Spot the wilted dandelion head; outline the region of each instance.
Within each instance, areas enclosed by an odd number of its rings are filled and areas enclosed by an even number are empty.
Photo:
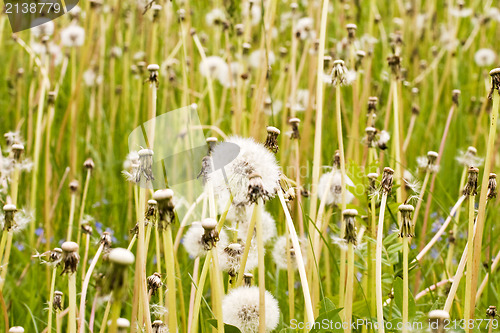
[[[348,70],[346,66],[345,65],[344,61],[339,59],[334,61],[331,76],[331,81],[334,86],[339,85],[343,85],[347,84],[348,80]]]
[[[381,183],[381,189],[385,194],[389,194],[391,192],[393,184],[393,178],[394,170],[388,167],[385,167],[384,170]]]
[[[355,219],[359,212],[355,209],[347,209],[342,212],[343,219],[345,224],[344,238],[347,243],[350,244],[356,245],[357,240],[356,233]]]
[[[498,68],[496,68],[490,71],[490,75],[492,79],[492,85],[491,90],[489,96],[490,99],[495,89],[500,95],[500,67]]]
[[[268,126],[267,129],[267,137],[264,146],[270,150],[274,153],[277,153],[279,149],[278,143],[277,139],[280,133],[279,129],[273,126]]]
[[[163,284],[161,280],[161,276],[159,273],[155,272],[155,273],[147,278],[147,284],[150,291],[153,296],[157,291],[157,290],[163,286]]]
[[[413,230],[411,214],[413,213],[414,209],[415,208],[411,205],[407,204],[403,204],[399,206],[399,210],[401,214],[401,220],[400,231],[399,235],[401,238],[406,237],[414,237]]]
[[[249,195],[249,186],[259,186],[259,194],[266,200],[275,196],[279,188],[279,182],[281,173],[274,154],[262,145],[251,138],[231,137],[226,141],[218,145],[213,149],[212,154],[213,163],[215,167],[215,171],[209,174],[208,178],[212,181],[215,191],[225,203],[232,193],[234,206],[249,204],[253,196]],[[256,174],[260,176],[259,185],[254,177],[251,185],[250,177]],[[226,164],[228,156],[238,155]],[[252,187],[252,191],[256,189]]]
[[[468,170],[468,177],[463,191],[463,195],[466,196],[476,195],[477,194],[477,190],[478,180],[479,169],[475,167],[470,167]]]
[[[63,250],[62,260],[64,264],[64,268],[61,274],[67,273],[70,274],[75,273],[80,259],[78,252],[79,247],[77,243],[69,241],[62,243],[61,249]]]
[[[254,333],[258,332],[259,322],[259,287],[254,287],[243,286],[233,290],[225,296],[222,303],[223,313],[223,319],[225,323],[235,326],[243,333]],[[265,324],[266,332],[270,332],[276,328],[279,322],[280,311],[277,300],[266,290],[265,297]]]
[[[490,199],[492,199],[496,197],[497,195],[497,182],[496,178],[497,178],[495,173],[490,173],[489,177],[488,186],[487,198]]]
[[[163,321],[159,320],[155,320],[152,324],[152,333],[169,333],[168,326],[163,323]]]

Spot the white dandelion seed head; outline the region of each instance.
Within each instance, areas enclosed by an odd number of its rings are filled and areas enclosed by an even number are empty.
[[[227,88],[235,87],[237,86],[238,78],[243,74],[245,70],[243,65],[241,63],[237,62],[231,62],[229,66],[228,66],[224,69],[220,70],[220,72],[217,78],[222,85]]]
[[[40,17],[35,19],[31,22],[31,26],[35,26],[31,29],[31,33],[36,37],[48,36],[52,36],[54,32],[54,22],[45,17]]]
[[[336,170],[323,174],[320,178],[318,185],[318,198],[322,199],[326,190],[327,192],[325,202],[328,205],[337,205],[341,204],[342,200],[341,186],[342,176],[340,170]],[[346,189],[346,203],[350,203],[354,199],[354,195],[350,191]],[[346,185],[354,187],[355,186],[351,179],[346,175]],[[328,188],[329,177],[333,177],[330,182],[330,187]]]
[[[222,303],[223,315],[223,321],[228,324],[235,326],[243,333],[254,333],[258,332],[259,322],[259,287],[253,286],[243,286],[233,290],[225,296]],[[266,332],[270,332],[276,328],[279,322],[280,311],[277,300],[266,290],[265,297],[265,324]]]
[[[245,247],[242,243],[231,243],[224,247],[220,246],[217,247],[219,260],[219,265],[221,270],[233,274],[238,273],[240,269],[241,260]],[[250,272],[254,270],[258,265],[258,248],[254,239],[250,242],[250,247],[245,267],[245,272]]]
[[[302,40],[307,40],[305,39],[314,40],[316,39],[316,33],[314,29],[314,21],[312,18],[308,17],[304,17],[297,20],[297,21],[295,29],[294,34]]]
[[[218,56],[209,56],[200,62],[199,68],[201,75],[207,78],[216,79],[222,82],[228,78],[228,66],[226,62],[222,58]]]
[[[208,26],[213,27],[219,25],[223,22],[226,21],[226,17],[225,13],[222,9],[218,8],[215,8],[209,12],[205,15],[205,21]]]
[[[473,10],[472,8],[468,8],[462,7],[464,8],[450,8],[449,13],[454,17],[463,18],[471,16],[473,14]]]
[[[260,6],[260,1],[253,1],[252,3],[249,1],[243,5],[242,12],[242,17],[250,17],[250,21],[253,27],[259,24],[261,20],[262,10]]]
[[[208,174],[208,179],[212,182],[215,191],[222,202],[227,202],[231,192],[233,196],[233,206],[246,205],[249,203],[248,193],[249,181],[249,177],[253,174],[260,174],[262,182],[262,189],[266,197],[270,198],[275,196],[279,188],[279,181],[281,173],[275,155],[266,148],[261,143],[257,143],[253,138],[244,138],[233,136],[226,141],[215,146],[212,152],[212,159],[215,165],[227,160],[229,155],[237,152],[237,156],[228,163],[222,166],[223,169],[218,169]]]
[[[183,245],[188,253],[192,258],[201,257],[206,255],[207,251],[202,241],[202,237],[205,232],[205,230],[200,222],[197,221],[192,223],[183,238]],[[217,247],[223,247],[227,246],[228,242],[228,237],[223,228],[219,234],[219,242],[217,243]]]
[[[85,40],[85,32],[84,28],[80,26],[75,24],[71,24],[71,25],[61,31],[61,40],[62,44],[66,47],[77,47],[82,46]]]
[[[275,221],[271,214],[263,209],[262,208],[261,220],[263,240],[264,244],[266,244],[272,240],[277,234],[276,225]],[[252,210],[251,206],[245,206],[245,215],[243,219],[232,218],[233,216],[230,217],[229,221],[238,222],[238,238],[244,241],[246,240],[251,219],[253,210]],[[253,237],[255,237],[255,230],[254,232]]]
[[[491,7],[488,9],[488,13],[487,11],[486,16],[495,21],[500,22],[500,9],[499,9],[495,7]]]
[[[101,84],[103,81],[103,80],[102,76],[97,74],[94,69],[90,68],[83,73],[83,79],[86,86],[91,87]]]
[[[249,63],[252,68],[257,69],[262,67],[263,63],[265,63],[266,61],[266,55],[264,51],[259,49],[252,52],[249,56]],[[267,54],[267,61],[268,66],[272,66],[275,62],[276,58],[274,52],[270,50]]]
[[[284,103],[280,100],[274,99],[269,98],[271,97],[267,97],[264,102],[264,106],[263,110],[266,115],[269,116],[276,115],[280,113],[282,109]]]
[[[288,266],[288,253],[290,253],[292,267],[295,271],[297,268],[297,262],[296,257],[297,253],[290,250],[293,249],[292,241],[289,239],[289,246],[287,246],[286,236],[281,236],[276,239],[272,252],[272,257],[278,269],[287,270]],[[307,261],[307,255],[306,257],[307,250],[306,245],[307,241],[300,239],[299,242],[301,250],[302,258],[305,264]]]
[[[475,63],[480,67],[487,67],[493,65],[496,59],[496,54],[492,49],[486,48],[482,48],[475,52],[474,59]]]
[[[477,156],[477,150],[473,147],[469,147],[467,151],[458,150],[458,154],[456,158],[455,158],[457,162],[468,168],[471,167],[477,167],[481,166],[484,162],[484,158]]]

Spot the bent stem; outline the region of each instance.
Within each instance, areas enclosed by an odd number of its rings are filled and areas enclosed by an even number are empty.
[[[302,286],[304,298],[306,313],[306,317],[307,321],[314,323],[314,315],[312,303],[304,263],[298,238],[291,216],[286,204],[283,194],[279,189],[278,194],[281,205],[284,212],[292,243],[296,255],[297,265]]]
[[[93,259],[92,260],[83,282],[81,295],[79,317],[79,325],[78,332],[81,333],[85,332],[85,306],[86,298],[88,287],[92,274],[97,263],[99,259],[104,247],[104,243],[101,243]]]
[[[476,223],[477,227],[477,236],[474,241],[473,258],[473,262],[471,274],[471,294],[469,295],[470,301],[470,312],[469,317],[474,318],[475,298],[477,286],[478,275],[480,271],[479,266],[481,259],[481,255],[482,241],[486,215],[486,210],[487,198],[489,175],[491,171],[492,162],[494,161],[497,122],[500,108],[500,92],[498,87],[494,87],[495,89],[492,94],[493,102],[490,121],[490,129],[488,138],[488,142],[483,174],[479,203],[477,221]]]

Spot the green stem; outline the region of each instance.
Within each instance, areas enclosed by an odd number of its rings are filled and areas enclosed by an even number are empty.
[[[376,253],[376,298],[377,310],[378,332],[383,333],[385,332],[384,323],[383,302],[382,285],[382,259],[383,237],[383,231],[385,210],[387,202],[387,193],[384,192],[381,200],[379,217],[377,234]]]

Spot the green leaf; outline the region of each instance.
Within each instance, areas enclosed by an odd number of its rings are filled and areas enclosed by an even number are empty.
[[[402,311],[403,305],[403,281],[401,278],[397,277],[394,282],[394,299],[396,304],[398,308]],[[412,294],[410,290],[408,290],[408,318],[411,319],[415,317],[416,313],[416,308],[415,301]]]
[[[320,302],[321,306],[319,313],[320,315],[329,312],[327,311],[335,310],[335,308],[336,308],[334,304],[329,298],[325,297],[324,297],[322,301]]]
[[[343,309],[339,308],[337,309],[333,309],[321,314],[316,318],[315,322],[315,326],[311,329],[310,333],[322,333],[339,332],[343,332],[342,325],[342,321],[338,313]],[[340,323],[339,325],[335,325],[336,323]],[[338,326],[338,328],[334,327]]]
[[[241,333],[241,331],[236,327],[232,325],[226,324],[224,324],[224,331],[227,333]],[[207,322],[215,328],[217,328],[217,320],[215,319],[208,319]]]

